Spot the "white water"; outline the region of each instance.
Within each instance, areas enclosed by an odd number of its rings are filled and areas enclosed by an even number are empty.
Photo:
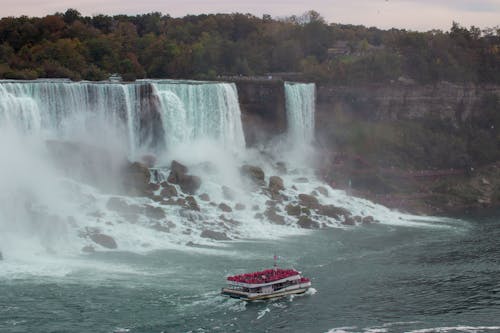
[[[314,139],[315,117],[315,84],[309,83],[299,83],[285,82],[285,91],[288,126],[288,134],[289,138],[293,144],[311,144]]]
[[[314,85],[286,83],[287,114],[289,121],[288,141],[283,145],[275,145],[268,150],[286,162],[288,171],[282,175],[276,165],[276,159],[259,151],[245,148],[236,89],[233,84],[172,81],[145,81],[127,85],[106,83],[74,83],[66,81],[0,82],[0,188],[0,246],[6,260],[17,260],[27,267],[26,261],[39,260],[40,256],[78,254],[83,247],[90,245],[99,250],[106,250],[82,235],[90,228],[115,239],[119,250],[142,252],[162,248],[171,248],[201,252],[218,251],[186,245],[190,243],[224,247],[223,243],[200,237],[204,229],[225,233],[230,239],[247,238],[273,238],[309,232],[297,226],[298,217],[286,215],[286,204],[298,204],[300,193],[310,194],[325,186],[326,195],[316,193],[320,204],[349,208],[353,215],[374,217],[382,223],[408,225],[436,225],[436,220],[419,221],[413,216],[398,213],[366,200],[350,197],[343,191],[331,189],[316,178],[310,164],[312,159],[306,154],[314,137]],[[160,162],[166,165],[174,158],[189,166],[189,172],[202,177],[202,184],[197,194],[207,193],[211,200],[206,202],[195,196],[202,211],[195,212],[179,206],[161,204],[144,197],[121,197],[128,205],[160,207],[168,216],[161,223],[170,229],[166,233],[152,228],[157,222],[140,213],[132,224],[118,212],[106,208],[111,196],[85,184],[63,178],[50,161],[43,143],[46,137],[88,142],[113,151],[123,149],[132,157],[158,140],[151,129],[154,124],[145,122],[144,117],[155,111],[159,113],[164,135],[160,140],[168,150],[158,152]],[[277,215],[283,217],[283,225],[276,224],[264,217],[269,196],[260,190],[254,190],[247,180],[240,176],[239,169],[242,164],[259,165],[265,173],[267,184],[270,176],[279,175],[284,180],[286,198],[276,204]],[[338,220],[313,213],[309,217],[323,226],[342,227],[343,219]],[[145,97],[159,101],[148,109],[143,101]],[[232,208],[233,212],[223,212],[217,206],[223,202]],[[159,173],[166,179],[169,169],[159,167]],[[224,186],[232,191],[232,199],[224,195]],[[301,164],[291,156],[303,156]],[[242,210],[235,209],[238,203],[245,204]],[[150,89],[152,96],[145,95],[144,88]],[[30,214],[32,204],[38,215]],[[307,178],[307,182],[298,182],[297,178]],[[293,141],[291,153],[287,149]]]
[[[152,83],[156,93],[160,98],[162,109],[162,121],[166,134],[165,138],[167,147],[172,148],[180,144],[202,139],[211,139],[216,141],[226,148],[230,148],[237,152],[245,149],[245,141],[241,121],[241,115],[236,88],[235,84],[225,83],[195,83],[187,84],[181,81],[157,81]]]

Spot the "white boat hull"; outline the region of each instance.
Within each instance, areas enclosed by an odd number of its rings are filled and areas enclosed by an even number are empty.
[[[311,287],[311,283],[309,282],[293,286],[267,293],[250,293],[236,290],[229,288],[222,288],[221,294],[229,297],[236,298],[247,301],[264,300],[275,298],[283,297],[289,295],[303,294]]]

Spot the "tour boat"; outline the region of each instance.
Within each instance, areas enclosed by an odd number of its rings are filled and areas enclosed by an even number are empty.
[[[301,272],[291,269],[282,269],[276,267],[261,271],[231,276],[227,277],[227,287],[221,289],[222,295],[240,299],[247,301],[262,300],[296,294],[301,294],[306,292],[311,287],[311,283],[310,279],[301,276]]]

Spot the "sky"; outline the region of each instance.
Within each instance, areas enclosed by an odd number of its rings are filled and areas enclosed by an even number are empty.
[[[25,15],[32,16],[42,16],[58,12],[63,12],[69,8],[75,8],[84,15],[109,14],[140,14],[156,11],[176,17],[180,17],[187,14],[218,13],[250,13],[260,17],[264,14],[269,14],[274,17],[282,17],[301,14],[309,10],[314,10],[318,12],[330,23],[354,24],[361,24],[369,27],[373,26],[384,29],[396,28],[411,30],[426,31],[434,29],[449,30],[454,20],[467,28],[473,25],[482,28],[500,26],[500,0],[219,0],[215,1],[209,0],[77,0],[0,0],[0,17]]]

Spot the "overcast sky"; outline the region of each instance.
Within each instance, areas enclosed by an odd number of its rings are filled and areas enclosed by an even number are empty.
[[[41,16],[59,11],[63,12],[68,8],[75,8],[85,15],[104,14],[136,14],[157,11],[177,17],[189,14],[214,13],[230,13],[234,12],[251,13],[259,17],[263,14],[269,14],[276,17],[299,15],[308,10],[313,9],[319,12],[328,22],[335,23],[359,24],[387,29],[392,27],[424,31],[435,29],[447,30],[451,27],[452,21],[456,21],[467,27],[473,25],[481,27],[492,27],[500,25],[500,0],[221,0],[217,1],[207,0],[53,0],[0,0],[0,17],[25,15],[32,16]]]

